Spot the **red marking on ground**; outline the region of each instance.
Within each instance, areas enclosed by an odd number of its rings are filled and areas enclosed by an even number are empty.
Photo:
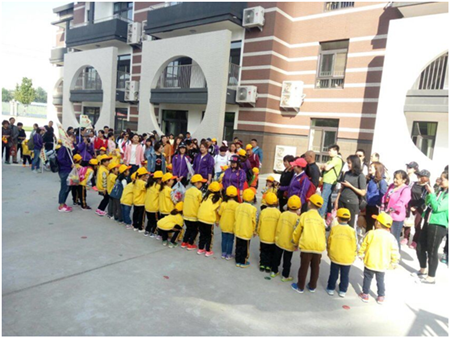
[[[169,279],[169,276],[162,276],[166,279]]]
[[[346,305],[345,305],[341,307],[344,309],[347,310],[351,309],[350,308],[350,307]]]
[[[83,236],[80,238],[84,239],[87,239],[87,236]]]

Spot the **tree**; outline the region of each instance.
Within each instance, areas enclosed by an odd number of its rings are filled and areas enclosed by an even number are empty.
[[[36,95],[35,102],[43,103],[47,103],[47,93],[42,87],[38,87],[36,90]]]
[[[11,91],[8,90],[4,88],[2,88],[2,102],[7,102],[12,101],[10,100],[14,97],[11,95]]]
[[[14,95],[15,100],[21,103],[26,107],[35,99],[36,93],[35,89],[33,87],[32,80],[28,78],[24,77],[20,86],[16,83],[16,89]]]

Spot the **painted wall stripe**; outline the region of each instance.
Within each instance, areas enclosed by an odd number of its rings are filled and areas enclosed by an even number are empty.
[[[353,113],[347,112],[307,112],[301,111],[294,115],[299,116],[303,116],[308,117],[312,116],[323,117],[342,117],[363,118],[376,118],[376,114]],[[240,111],[258,112],[275,114],[280,115],[283,113],[279,110],[267,108],[248,108],[242,108]]]
[[[254,121],[239,121],[238,124],[245,125],[250,125],[269,126],[277,128],[291,129],[304,130],[309,130],[311,126],[293,125],[289,125],[273,123],[268,122]],[[363,132],[364,133],[374,133],[374,129],[369,129],[351,128],[339,127],[337,132],[346,132],[359,133]]]

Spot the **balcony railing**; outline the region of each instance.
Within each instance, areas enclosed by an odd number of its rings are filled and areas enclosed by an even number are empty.
[[[157,4],[149,7],[149,11],[156,10],[162,8],[164,8],[174,6],[179,4],[182,2],[162,2],[164,3]]]
[[[96,71],[92,71],[94,72],[87,72],[89,73],[83,72],[81,73],[76,80],[76,81],[75,85],[73,89],[76,90],[101,90],[102,88],[102,83],[100,77]]]
[[[448,76],[447,72],[448,66],[448,53],[446,53],[432,62],[432,63],[423,70],[421,74],[416,81],[412,89],[415,90],[443,90],[448,89]]]
[[[325,11],[329,11],[348,8],[354,7],[354,2],[326,2],[325,5]]]
[[[104,17],[95,19],[93,23],[95,24],[99,23],[113,20],[117,19],[128,23],[132,23],[133,21],[123,17],[118,14],[114,14],[116,15]],[[70,29],[86,26],[90,24],[89,22],[83,22],[75,24],[73,24],[73,21],[70,21]]]

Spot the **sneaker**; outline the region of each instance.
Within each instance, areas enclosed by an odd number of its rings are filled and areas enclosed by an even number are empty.
[[[95,191],[98,191],[98,188],[95,186],[91,188]]]
[[[402,244],[400,245],[406,245],[408,243],[408,239],[404,238],[405,239],[402,239],[400,243]]]
[[[363,302],[368,303],[369,299],[369,295],[364,293],[360,293],[359,296]]]
[[[241,269],[242,268],[246,268],[250,266],[250,262],[246,262],[245,264],[240,264]]]
[[[154,238],[156,235],[154,233],[150,233],[149,237],[150,235],[150,238]]]
[[[126,229],[129,230],[133,228],[132,225],[128,224],[127,226],[126,224]]]
[[[74,209],[73,208],[68,206],[65,204],[64,203],[65,208],[70,212]]]
[[[224,259],[226,258],[226,254],[224,253],[222,253],[221,258]]]
[[[97,209],[96,212],[96,214],[102,217],[104,216],[103,212],[99,209]]]
[[[232,256],[230,255],[226,255],[226,258],[224,258],[228,261],[232,259]]]
[[[166,240],[164,241],[162,241],[162,245],[165,246],[169,245],[168,244],[168,241]]]
[[[344,298],[346,296],[346,292],[339,291],[338,293],[339,297]]]
[[[139,233],[145,233],[145,230],[141,229],[142,230],[138,230]]]
[[[178,244],[176,243],[172,243],[170,242],[168,246],[170,248],[174,248],[178,246]]]
[[[263,272],[265,271],[265,266],[263,266],[261,265],[259,269],[262,273]]]
[[[304,290],[299,289],[297,283],[292,283],[291,286],[292,289],[297,292],[301,294],[304,293]]]
[[[440,260],[440,262],[446,264],[448,263],[448,259],[446,254],[443,254],[443,255]]]
[[[206,251],[205,256],[208,257],[215,255],[214,254],[214,253],[211,249],[210,251]]]
[[[188,247],[188,243],[186,242],[182,242],[181,247],[183,249],[184,249]]]
[[[236,267],[241,267],[241,264],[240,263],[236,263]]]
[[[425,278],[429,275],[426,273],[422,273],[419,271],[418,271],[411,273],[412,278],[413,277],[417,277],[421,279],[424,278]]]
[[[23,164],[23,167],[26,167],[26,164]]]
[[[145,231],[144,236],[148,237],[149,236],[149,232],[147,231]]]
[[[203,249],[199,249],[198,251],[197,249],[197,254],[199,255],[207,253],[205,252],[207,251]]]
[[[197,248],[197,247],[194,243],[193,245],[189,244],[187,246],[187,250],[190,251],[196,250]]]
[[[85,206],[87,207],[81,207],[82,210],[91,210],[93,209],[89,206]]]
[[[279,272],[275,273],[276,272],[271,272],[271,273],[270,277],[273,278],[274,278],[279,275]]]
[[[281,280],[283,282],[288,282],[293,280],[293,277],[289,276],[290,277],[282,277]]]
[[[334,290],[331,290],[327,288],[326,291],[328,295],[333,296],[334,294]]]
[[[58,211],[61,212],[70,212],[71,210],[70,208],[70,210],[64,205],[65,206],[60,207],[62,206],[58,207]]]
[[[385,297],[383,296],[378,296],[376,300],[378,304],[382,305],[384,303]]]
[[[162,237],[160,235],[157,235],[155,236],[156,240],[160,241],[158,240],[162,240]]]
[[[265,270],[266,273],[270,273],[271,272],[271,268],[270,267],[266,267]]]
[[[310,291],[312,293],[314,293],[316,289],[314,289],[310,288],[309,284],[309,282],[307,286],[309,292]]]

